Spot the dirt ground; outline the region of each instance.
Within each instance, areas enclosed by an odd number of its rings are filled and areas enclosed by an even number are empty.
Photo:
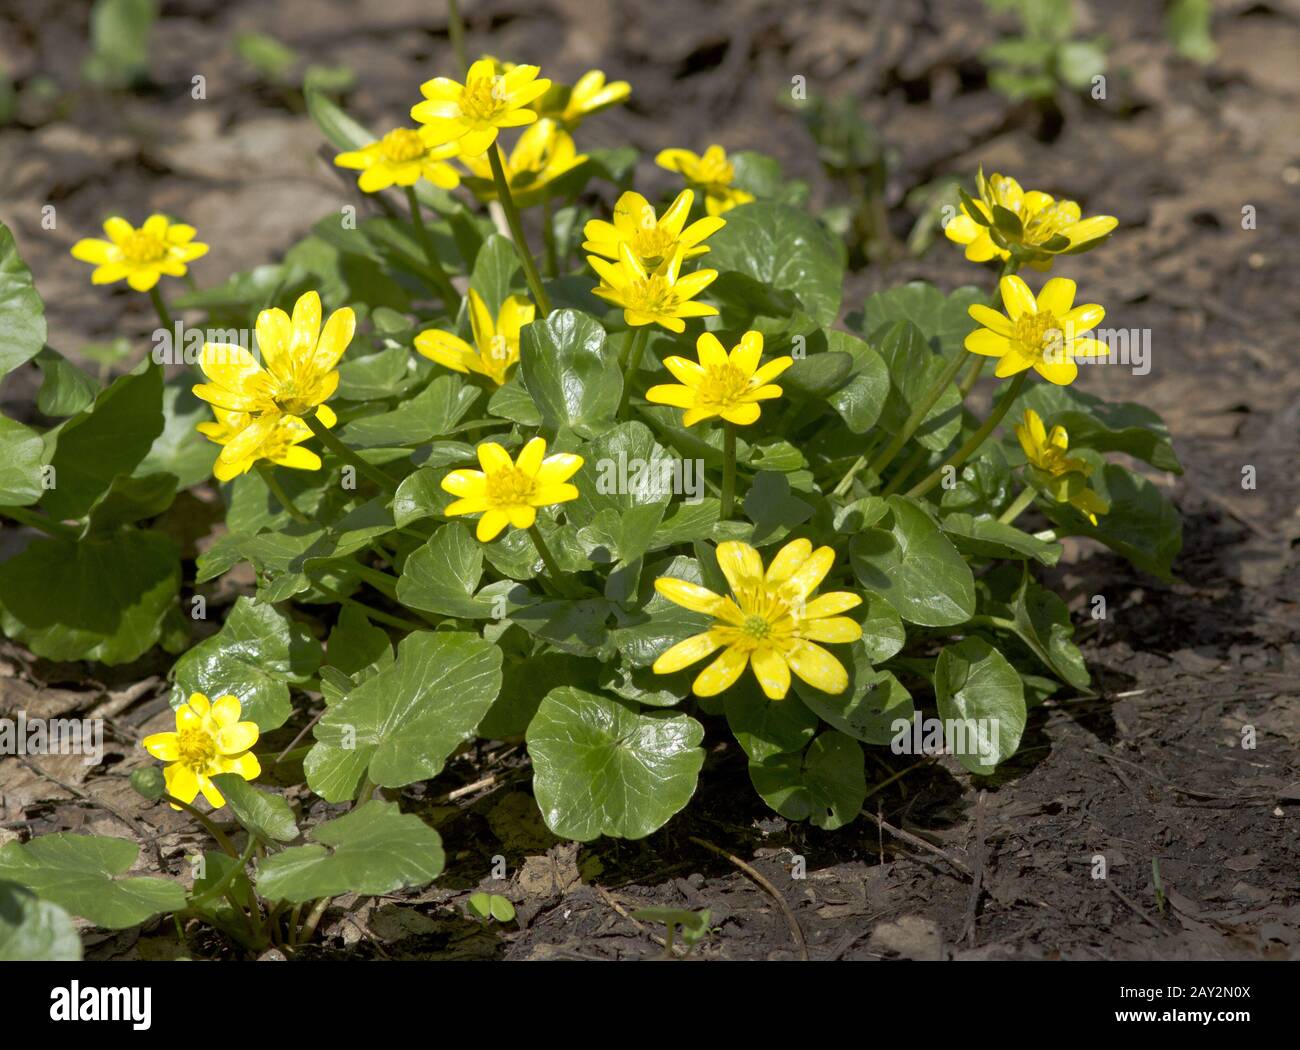
[[[770,152],[824,204],[833,194],[800,119],[780,103],[796,73],[816,92],[856,97],[894,155],[887,191],[895,235],[905,238],[914,218],[903,201],[911,189],[943,174],[1006,170],[1121,220],[1106,248],[1061,264],[1117,326],[1151,330],[1152,370],[1143,376],[1118,367],[1087,370],[1081,387],[1104,397],[1139,401],[1164,414],[1187,474],[1161,477],[1184,517],[1185,542],[1173,585],[1162,585],[1092,544],[1071,544],[1053,581],[1069,596],[1100,699],[1054,699],[1033,712],[1021,753],[993,778],[977,782],[947,758],[883,783],[913,761],[876,749],[870,817],[832,834],[785,823],[754,795],[736,745],[714,738],[697,799],[662,831],[641,842],[561,843],[548,833],[530,803],[520,746],[489,745],[459,758],[441,781],[402,792],[406,805],[438,825],[449,851],[449,871],[425,892],[361,902],[342,897],[325,915],[317,957],[639,959],[663,954],[659,929],[628,917],[650,903],[709,910],[713,932],[692,954],[706,958],[1300,958],[1300,483],[1300,357],[1295,273],[1300,262],[1300,2],[1216,2],[1217,60],[1205,68],[1177,58],[1162,31],[1160,3],[1079,0],[1084,30],[1111,40],[1108,99],[1067,99],[1061,123],[991,92],[978,54],[999,32],[978,0],[717,3],[465,0],[471,49],[533,60],[567,81],[594,65],[633,82],[633,102],[584,125],[586,145],[703,146]],[[274,257],[352,195],[316,155],[322,140],[308,118],[241,64],[230,44],[238,30],[267,32],[316,62],[351,66],[358,76],[346,106],[367,123],[401,120],[421,81],[452,66],[438,2],[168,2],[155,39],[152,87],[129,96],[78,90],[88,5],[72,0],[8,0],[0,12],[0,52],[18,82],[43,72],[73,95],[63,120],[37,110],[0,131],[0,218],[12,226],[47,304],[51,343],[67,350],[154,328],[146,297],[93,290],[67,248],[111,212],[170,211],[197,225],[214,250],[194,271],[205,285]],[[70,829],[132,837],[145,844],[140,867],[185,876],[198,836],[182,816],[140,802],[126,778],[146,758],[135,742],[166,722],[165,654],[116,669],[48,664],[0,640],[0,714],[105,716],[110,729],[105,764],[88,769],[75,757],[0,761],[0,838]],[[944,288],[990,279],[942,242],[922,256],[854,272],[844,300],[849,313],[873,290],[922,277]],[[182,949],[169,926],[86,935],[94,958],[225,957],[230,946],[201,931]],[[509,895],[520,921],[488,931],[463,917],[463,899],[477,887]],[[33,368],[0,388],[5,413],[29,415],[37,378]],[[489,772],[497,784],[450,801],[446,793]],[[643,159],[638,184],[656,191],[670,179]],[[207,76],[207,102],[189,98],[194,73]],[[1107,620],[1087,616],[1093,594],[1107,596]],[[41,206],[56,205],[57,230],[41,229]],[[509,865],[505,883],[489,878],[495,853]],[[1255,207],[1256,228],[1242,229],[1242,206]],[[1243,467],[1255,467],[1256,488],[1242,488]]]

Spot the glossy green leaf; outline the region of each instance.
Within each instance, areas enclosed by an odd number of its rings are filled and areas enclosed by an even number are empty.
[[[45,346],[39,351],[34,360],[42,372],[43,380],[37,396],[37,406],[42,414],[53,417],[67,417],[83,410],[93,401],[100,388],[99,383],[51,347]]]
[[[25,506],[38,502],[44,492],[41,470],[45,457],[45,445],[40,433],[0,414],[0,505]]]
[[[860,641],[850,646],[833,648],[849,674],[849,684],[844,692],[837,694],[826,693],[811,686],[796,677],[794,681],[795,690],[810,711],[836,729],[867,744],[887,745],[894,736],[893,724],[896,719],[911,719],[914,711],[911,695],[891,672],[877,670],[872,666],[866,645]]]
[[[890,373],[892,387],[881,417],[882,426],[890,433],[900,430],[911,413],[917,407],[948,364],[931,352],[922,331],[909,321],[898,321],[885,330],[877,345]],[[923,418],[912,439],[931,451],[942,451],[956,438],[961,426],[961,396],[955,384],[950,382]]]
[[[848,736],[833,729],[820,734],[804,752],[774,754],[762,761],[750,761],[749,768],[750,776],[756,790],[769,806],[787,819],[799,821],[807,820],[826,830],[834,830],[850,823],[858,816],[866,795],[864,759],[860,744]]]
[[[1044,541],[1011,525],[1002,523],[990,518],[977,518],[965,513],[958,512],[946,515],[941,522],[942,529],[959,551],[968,556],[987,559],[1007,558],[1016,559],[1033,559],[1044,565],[1056,565],[1063,550],[1059,543]]]
[[[789,694],[778,702],[766,697],[750,673],[746,672],[740,681],[726,692],[722,698],[728,724],[737,741],[752,761],[762,761],[772,755],[802,750],[813,738],[819,726],[817,715],[802,703],[797,696]],[[701,668],[708,664],[702,661]]]
[[[14,882],[0,881],[0,962],[79,961],[82,957],[82,945],[77,930],[67,912],[57,904],[40,898],[30,890]]]
[[[622,374],[615,350],[606,338],[605,330],[595,318],[574,309],[554,310],[544,321],[537,321],[525,327],[521,334],[521,378],[541,414],[544,430],[553,435],[563,428],[569,428],[584,436],[593,436],[613,425],[622,391]]]
[[[47,329],[42,301],[35,288],[31,273],[19,254],[13,235],[7,226],[0,222],[0,378],[37,355],[45,344]]]
[[[955,731],[945,737],[955,756],[965,768],[976,774],[987,775],[1014,754],[1019,745],[1027,717],[1023,687],[1018,673],[1000,652],[981,639],[972,637],[942,649],[935,667],[934,685],[939,714]]]
[[[266,841],[290,842],[298,837],[299,831],[291,808],[284,798],[253,786],[236,773],[217,774],[212,779],[224,797],[234,816],[245,829]]]
[[[987,305],[987,296],[974,286],[964,286],[946,295],[926,281],[914,281],[872,295],[864,305],[860,329],[871,338],[899,321],[911,323],[920,331],[932,350],[947,358],[961,350],[966,336],[980,326],[969,316],[968,307],[976,304]]]
[[[339,435],[349,446],[358,449],[389,447],[413,447],[448,435],[466,414],[478,395],[477,389],[456,376],[445,374],[434,378],[426,388],[415,396],[401,401],[394,410],[377,415],[366,416],[349,423]]]
[[[703,760],[703,726],[686,715],[663,712],[639,713],[632,703],[568,686],[547,693],[525,736],[534,768],[533,790],[547,826],[558,836],[589,842],[602,834],[618,838],[641,838],[658,829],[683,808],[692,796]]]
[[[353,892],[367,896],[380,896],[403,888],[423,886],[437,877],[444,868],[445,858],[439,834],[414,815],[401,813],[396,803],[371,800],[342,816],[318,826],[308,833],[312,844],[288,848],[258,862],[256,881],[258,892],[267,899],[299,903]]]

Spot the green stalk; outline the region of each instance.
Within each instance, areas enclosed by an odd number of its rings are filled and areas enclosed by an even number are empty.
[[[1017,375],[985,421],[959,450],[942,463],[928,476],[906,493],[908,497],[918,498],[932,489],[943,477],[947,467],[959,468],[984,442],[1005,416],[1017,399],[1030,373],[1026,370]]]
[[[337,456],[354,467],[373,482],[390,493],[395,493],[398,483],[385,472],[365,460],[333,434],[314,414],[300,417],[322,444]]]
[[[908,440],[919,427],[935,404],[955,378],[965,363],[963,356],[959,351],[917,403],[896,435],[881,451],[869,467],[879,477]]]
[[[733,423],[724,421],[723,475],[720,520],[725,521],[730,519],[733,509],[736,475],[736,429]]]
[[[542,207],[543,231],[546,277],[553,279],[557,277],[559,268],[557,250],[554,234],[551,198],[548,192],[543,198]]]
[[[632,379],[640,364],[648,339],[648,328],[644,327],[628,329],[631,344],[629,349],[626,343],[624,349],[630,350],[623,369],[623,386],[617,415],[621,418],[624,414],[629,401],[632,385]]]
[[[494,143],[487,151],[497,193],[506,217],[510,231],[524,270],[525,276],[539,314],[539,319],[545,319],[551,310],[550,301],[544,289],[534,260],[524,236],[520,214],[511,192],[502,164],[499,146]]]
[[[229,856],[237,859],[239,855],[230,839],[211,821],[209,817],[190,804],[164,792],[159,799],[187,812],[197,820]]]
[[[414,186],[405,188],[412,223],[423,253],[431,271],[435,288],[441,298],[448,313],[454,316],[459,303],[460,297],[437,256],[432,239],[423,219],[422,210]]]
[[[447,0],[449,27],[449,36],[456,59],[463,73],[467,72],[469,66],[465,41],[465,33],[463,21],[459,9],[458,0]]]
[[[275,476],[273,468],[266,460],[260,460],[256,465],[259,474],[269,490],[282,507],[296,523],[309,525],[313,524],[312,520],[298,508],[287,494]]]
[[[46,515],[36,513],[20,507],[0,507],[0,515],[7,517],[20,524],[38,529],[53,537],[64,538],[76,538],[80,531],[73,527],[53,520]]]
[[[1030,486],[1026,486],[1016,499],[1011,503],[997,520],[1002,524],[1010,524],[1027,508],[1031,505],[1036,495],[1036,491]]]
[[[149,290],[150,298],[156,312],[163,326],[170,331],[174,330],[173,320],[160,292],[157,283]]]
[[[526,529],[545,566],[549,580],[560,593],[571,597],[573,592],[569,586],[566,576],[548,547],[538,526],[535,524]]]
[[[896,472],[888,484],[880,493],[881,497],[886,497],[896,492],[926,457],[928,451],[922,446],[918,445],[906,461]]]

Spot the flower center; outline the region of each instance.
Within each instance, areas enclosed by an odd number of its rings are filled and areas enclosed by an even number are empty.
[[[277,408],[288,415],[300,417],[309,414],[313,406],[311,400],[301,392],[296,382],[289,381],[279,384],[274,393],[272,399]]]
[[[460,110],[466,120],[476,123],[490,123],[493,117],[506,107],[505,97],[497,97],[499,93],[496,86],[501,81],[501,77],[481,78],[470,79],[462,91],[460,101]]]
[[[1013,338],[1019,349],[1028,355],[1048,361],[1062,360],[1064,356],[1064,335],[1060,323],[1050,310],[1023,314],[1016,323]]]
[[[1073,216],[1062,206],[1062,202],[1055,202],[1033,214],[1024,224],[1024,242],[1031,245],[1044,243],[1057,234],[1063,234],[1068,227],[1074,223]]]
[[[699,397],[709,403],[719,405],[729,405],[735,403],[749,388],[749,378],[729,364],[708,367],[704,378],[699,387]]]
[[[488,498],[496,506],[511,506],[526,505],[536,489],[536,480],[516,467],[512,466],[489,474],[486,481]]]
[[[425,152],[425,146],[418,133],[412,129],[399,128],[387,133],[381,141],[380,152],[387,161],[394,163],[403,163],[419,159]]]
[[[754,614],[747,616],[741,628],[744,633],[756,640],[760,641],[768,637],[771,632],[771,624],[763,616]]]
[[[212,735],[201,728],[193,727],[179,731],[178,737],[178,759],[181,764],[197,772],[206,771],[217,756],[217,750],[215,740]]]
[[[724,188],[730,186],[734,176],[734,166],[724,159],[710,158],[702,158],[697,168],[697,178],[700,183]]]
[[[119,245],[126,261],[135,264],[143,264],[161,261],[166,257],[168,249],[166,243],[159,238],[141,231],[134,231]]]
[[[657,224],[648,227],[639,225],[632,239],[632,248],[639,257],[646,260],[659,260],[669,255],[676,241],[671,232]]]
[[[625,306],[635,311],[656,315],[668,314],[677,304],[677,296],[672,285],[661,274],[652,274],[625,289]]]

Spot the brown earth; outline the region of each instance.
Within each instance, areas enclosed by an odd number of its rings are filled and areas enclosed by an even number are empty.
[[[796,73],[815,91],[855,97],[894,155],[886,193],[895,235],[905,239],[913,221],[905,196],[938,175],[1004,170],[1120,218],[1121,229],[1105,249],[1062,264],[1118,326],[1151,330],[1152,370],[1144,376],[1116,366],[1085,372],[1084,390],[1145,403],[1165,415],[1187,474],[1161,477],[1184,517],[1185,547],[1168,587],[1087,543],[1071,545],[1054,581],[1069,597],[1101,698],[1051,701],[1035,711],[1020,754],[993,779],[976,781],[946,758],[884,783],[912,761],[877,750],[870,818],[833,833],[785,823],[754,796],[736,746],[716,738],[693,804],[651,839],[580,846],[555,841],[530,807],[519,747],[485,747],[459,757],[433,795],[418,785],[403,797],[440,828],[450,853],[449,872],[426,892],[358,903],[343,897],[326,913],[318,955],[376,957],[622,958],[661,955],[657,930],[627,916],[649,903],[710,910],[713,933],[695,953],[707,958],[814,958],[1300,958],[1300,613],[1300,484],[1300,351],[1296,351],[1300,168],[1300,3],[1216,2],[1217,61],[1204,68],[1178,58],[1162,32],[1159,4],[1080,1],[1084,32],[1111,40],[1107,100],[1065,99],[1063,122],[990,92],[979,53],[1002,29],[975,0],[798,3],[465,2],[472,49],[533,59],[566,81],[594,65],[634,83],[633,103],[584,125],[585,144],[749,148],[773,154],[825,204],[837,198],[798,116],[781,104]],[[319,134],[288,97],[265,86],[232,51],[236,31],[269,32],[314,62],[349,65],[359,74],[347,108],[368,123],[400,119],[422,80],[452,65],[438,3],[169,2],[155,38],[151,88],[126,96],[82,88],[86,4],[12,0],[0,15],[0,52],[18,84],[47,74],[63,93],[63,108],[34,101],[0,135],[1,218],[13,228],[47,303],[51,344],[68,349],[153,329],[145,297],[94,290],[66,249],[111,212],[173,211],[199,226],[214,251],[194,271],[205,284],[273,258],[352,194],[318,159]],[[0,761],[0,838],[70,829],[133,837],[145,844],[140,865],[183,876],[200,837],[180,815],[140,803],[125,778],[144,758],[135,741],[166,722],[163,654],[122,669],[49,664],[0,641],[0,713],[106,716],[110,732],[105,765],[88,769],[76,758]],[[987,278],[942,242],[923,255],[853,273],[844,305],[851,312],[874,290],[921,277],[947,288]],[[200,931],[183,950],[168,927],[114,934],[86,931],[93,958],[227,956],[231,947]],[[476,887],[505,893],[518,904],[519,924],[489,932],[462,917],[463,899]],[[10,377],[0,394],[6,414],[30,415],[35,369]],[[643,159],[637,184],[665,188],[668,178]],[[450,802],[445,792],[491,775],[497,780]],[[507,882],[487,878],[492,854],[507,858]],[[700,840],[751,864],[767,888]],[[1108,619],[1089,619],[1091,595],[1107,596]],[[207,76],[208,101],[189,98],[194,73]],[[41,228],[43,205],[56,205],[57,229]],[[1255,207],[1257,228],[1242,229],[1242,206]],[[1254,466],[1258,486],[1242,488],[1243,467]],[[1110,877],[1092,878],[1099,855]]]

